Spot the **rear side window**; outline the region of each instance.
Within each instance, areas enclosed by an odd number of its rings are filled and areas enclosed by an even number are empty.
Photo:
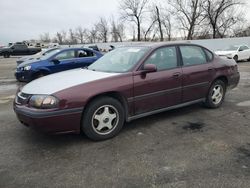
[[[195,46],[180,46],[180,49],[184,66],[190,66],[194,65],[205,64],[207,62],[205,53],[201,47]]]
[[[207,56],[209,62],[211,62],[213,59],[213,54],[209,51],[206,49],[204,49],[205,52]]]
[[[160,70],[165,70],[175,68],[179,65],[177,65],[177,61],[176,48],[174,47],[166,47],[158,49],[146,60],[145,64],[155,64],[157,68],[157,70],[162,71]]]
[[[77,53],[77,57],[81,58],[82,57],[91,57],[96,55],[91,51],[87,50],[78,50]]]

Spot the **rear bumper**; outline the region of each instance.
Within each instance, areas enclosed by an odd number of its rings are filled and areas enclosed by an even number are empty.
[[[238,84],[240,80],[240,73],[238,72],[235,74],[234,74],[228,78],[228,89],[232,89],[236,87],[237,87]]]
[[[51,111],[41,110],[31,109],[27,107],[21,106],[14,104],[14,110],[17,116],[17,117],[22,124],[33,129],[50,134],[76,133],[80,133],[80,127],[81,119],[83,108],[76,108],[63,110]]]

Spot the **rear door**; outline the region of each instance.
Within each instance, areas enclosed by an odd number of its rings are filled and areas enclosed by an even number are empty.
[[[181,93],[182,75],[182,71],[179,65],[179,60],[177,56],[177,51],[175,45],[170,47],[165,47],[155,50],[145,62],[144,64],[154,64],[157,68],[157,72],[155,72],[144,74],[139,73],[134,75],[134,103],[135,115],[155,110],[164,108],[175,105],[181,103]]]
[[[95,53],[90,50],[84,49],[78,49],[80,50],[76,50],[76,57],[74,67],[77,68],[82,67],[86,67],[90,65],[98,59],[98,58]]]
[[[179,47],[182,59],[183,67],[182,66],[183,76],[183,97],[182,101],[183,103],[196,100],[205,98],[209,89],[211,83],[215,72],[213,62],[212,64],[213,55],[212,53],[205,49],[201,47],[193,45],[181,45]]]

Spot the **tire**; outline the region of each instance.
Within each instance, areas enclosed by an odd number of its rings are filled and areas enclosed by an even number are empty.
[[[221,106],[224,100],[226,91],[226,83],[221,80],[216,80],[211,86],[209,90],[208,94],[206,98],[205,105],[209,108],[217,108]]]
[[[37,72],[39,73],[35,73],[33,77],[32,75],[32,80],[33,80],[46,76],[47,75],[49,75],[43,72]]]
[[[10,54],[9,53],[5,53],[3,54],[4,58],[9,58],[10,56]]]
[[[238,56],[236,55],[232,58],[237,62],[238,62]]]
[[[125,116],[124,109],[121,103],[117,100],[113,98],[109,97],[100,97],[91,102],[86,108],[86,109],[83,114],[83,117],[81,125],[81,130],[84,132],[86,136],[92,140],[97,141],[105,140],[111,138],[115,136],[119,133],[123,126],[125,120]]]

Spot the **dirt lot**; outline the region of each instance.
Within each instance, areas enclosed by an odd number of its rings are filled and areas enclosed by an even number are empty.
[[[189,187],[223,187],[227,188],[234,187],[249,187],[250,183],[250,62],[238,63],[241,74],[241,79],[239,87],[227,93],[225,102],[221,108],[214,110],[205,109],[200,104],[163,113],[134,121],[126,125],[122,132],[116,138],[102,142],[92,142],[82,135],[72,135],[50,136],[35,132],[23,126],[18,122],[12,109],[12,103],[18,84],[13,77],[15,66],[15,58],[0,59],[0,187],[97,187],[106,188],[115,187],[140,187],[172,187],[176,188]]]

